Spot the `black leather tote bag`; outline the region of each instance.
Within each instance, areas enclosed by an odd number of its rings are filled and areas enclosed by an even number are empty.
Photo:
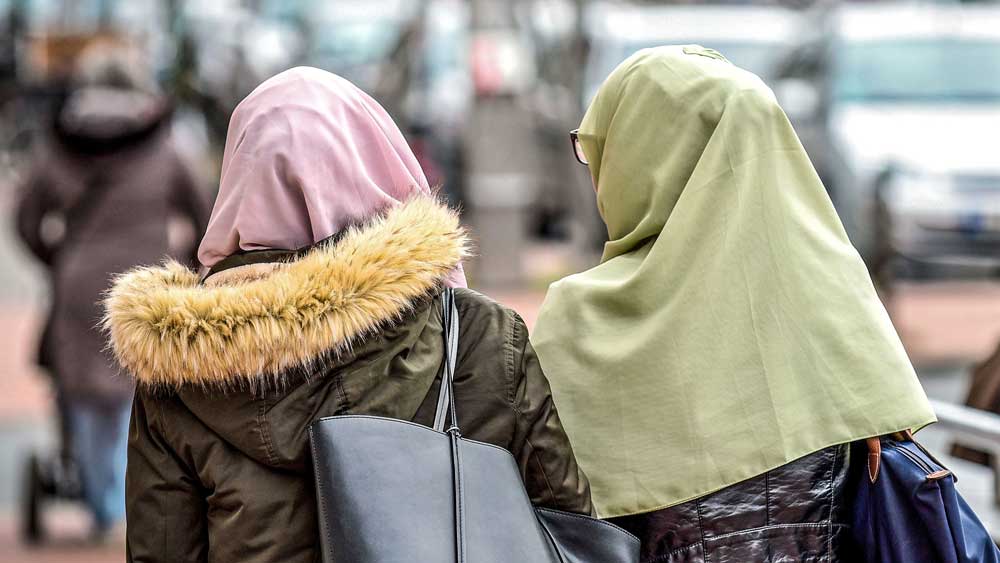
[[[323,563],[638,563],[640,540],[616,526],[590,517],[531,506],[513,456],[503,448],[462,438],[458,425],[452,389],[459,335],[458,316],[453,290],[446,290],[443,295],[446,340],[444,370],[433,428],[406,421],[370,416],[335,416],[317,420],[310,429],[320,524]]]

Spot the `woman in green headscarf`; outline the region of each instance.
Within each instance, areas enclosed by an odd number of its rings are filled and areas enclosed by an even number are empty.
[[[532,338],[582,467],[590,478],[597,511],[641,535],[645,562],[744,562],[768,560],[836,561],[846,537],[849,443],[868,437],[921,427],[936,420],[859,255],[852,247],[824,189],[786,116],[760,78],[733,65],[715,51],[696,46],[673,46],[640,51],[621,64],[602,85],[574,136],[581,161],[588,162],[609,236],[600,265],[555,283],[549,291]]]

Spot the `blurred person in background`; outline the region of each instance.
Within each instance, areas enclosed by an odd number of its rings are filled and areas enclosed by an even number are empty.
[[[80,471],[85,501],[93,516],[95,539],[100,539],[124,517],[127,427],[134,384],[120,375],[100,330],[101,309],[99,303],[113,276],[140,264],[155,263],[170,255],[192,260],[196,234],[180,239],[177,218],[189,223],[195,234],[203,231],[208,205],[174,147],[170,134],[170,103],[158,90],[136,51],[120,46],[98,44],[80,53],[66,98],[58,105],[49,136],[42,144],[26,182],[17,211],[18,232],[29,249],[48,269],[52,290],[51,310],[40,342],[39,363],[53,375],[65,442]]]
[[[313,68],[295,68],[268,79],[241,102],[232,116],[224,155],[219,194],[198,255],[208,274],[202,277],[178,264],[135,270],[117,281],[107,300],[107,323],[116,357],[138,381],[129,441],[127,553],[129,562],[313,563],[319,559],[318,514],[308,439],[310,425],[321,417],[345,414],[370,414],[432,424],[444,353],[440,293],[443,286],[466,287],[462,263],[469,242],[456,214],[433,196],[419,164],[396,125],[378,103],[344,78]],[[578,468],[520,316],[471,290],[456,290],[461,330],[454,390],[466,437],[503,447],[512,452],[534,504],[580,513],[591,512],[588,482]]]
[[[600,266],[554,283],[547,294],[532,338],[581,465],[590,479],[597,513],[637,534],[643,540],[642,561],[670,563],[774,561],[853,561],[850,520],[853,486],[865,466],[850,446],[858,440],[923,427],[936,419],[859,255],[851,245],[820,180],[772,93],[758,77],[733,65],[717,52],[694,45],[643,49],[622,63],[604,82],[573,136],[580,162],[588,163],[609,239]]]

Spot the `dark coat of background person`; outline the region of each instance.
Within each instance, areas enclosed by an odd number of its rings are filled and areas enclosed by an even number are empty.
[[[445,208],[417,199],[401,206],[384,218],[300,256],[280,251],[254,251],[222,261],[204,283],[180,266],[140,270],[120,280],[108,297],[108,323],[118,358],[139,380],[132,418],[127,482],[128,560],[133,563],[187,562],[308,563],[319,561],[318,519],[307,428],[319,417],[364,413],[432,425],[440,382],[444,342],[439,294],[442,282],[458,261],[443,259],[435,246],[455,246],[457,220]],[[591,513],[589,483],[579,468],[520,316],[472,290],[456,290],[461,331],[455,378],[456,407],[465,437],[506,448],[513,453],[533,504],[580,513]],[[298,368],[269,375],[252,375],[280,355]],[[152,318],[144,312],[171,310],[170,318]],[[313,355],[310,345],[327,346],[328,353]],[[434,270],[413,282],[409,272]]]
[[[998,342],[997,347],[989,357],[972,369],[970,388],[965,402],[967,406],[995,413],[1000,415],[1000,342]],[[952,448],[951,455],[979,464],[992,466],[994,462],[990,453],[961,443],[955,443]]]
[[[169,133],[170,113],[166,108],[111,136],[86,130],[65,131],[57,120],[48,139],[43,143],[25,183],[17,212],[17,230],[29,249],[49,270],[52,300],[49,315],[39,345],[38,363],[54,376],[59,390],[72,400],[97,406],[121,403],[132,391],[132,382],[126,377],[119,377],[112,357],[106,352],[106,341],[99,329],[101,311],[99,303],[114,275],[141,264],[158,263],[169,255],[190,259],[194,256],[194,239],[182,248],[170,248],[168,221],[179,216],[192,221],[197,237],[203,230],[208,210],[207,196],[199,191],[188,169],[179,156]]]

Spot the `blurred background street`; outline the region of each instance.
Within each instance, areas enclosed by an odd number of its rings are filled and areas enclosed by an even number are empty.
[[[127,51],[141,58],[153,78],[152,89],[169,101],[167,128],[193,184],[206,201],[214,196],[229,116],[236,104],[265,78],[295,65],[312,65],[343,75],[377,98],[404,130],[428,178],[462,213],[477,242],[478,257],[467,268],[471,285],[516,309],[532,324],[549,282],[597,263],[605,237],[587,170],[575,162],[568,138],[606,74],[636,50],[655,45],[697,43],[719,50],[734,63],[756,72],[770,85],[796,127],[851,237],[870,269],[929,395],[946,403],[965,404],[973,368],[988,359],[1000,341],[1000,2],[812,2],[807,0],[690,2],[567,0],[0,0],[0,489],[0,562],[124,562],[123,540],[116,531],[95,547],[88,540],[90,518],[76,501],[47,502],[40,517],[46,540],[32,546],[24,542],[28,456],[53,457],[61,441],[49,376],[34,365],[51,298],[47,270],[19,239],[17,210],[68,97],[81,54],[98,47]],[[933,426],[918,436],[962,477],[957,485],[1000,538],[1000,518],[993,468],[949,456],[953,433]],[[196,236],[171,216],[166,235],[175,249]],[[66,233],[68,226],[42,221],[45,232]]]

